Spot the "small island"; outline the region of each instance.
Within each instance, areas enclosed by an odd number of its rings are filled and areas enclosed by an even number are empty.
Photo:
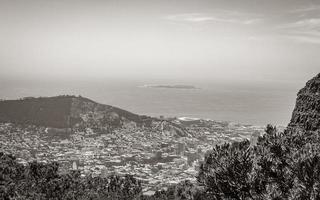
[[[158,88],[173,89],[201,89],[199,88],[198,88],[192,85],[172,85],[162,84],[158,85],[154,84],[146,84],[148,85],[144,85],[141,87],[152,88]]]

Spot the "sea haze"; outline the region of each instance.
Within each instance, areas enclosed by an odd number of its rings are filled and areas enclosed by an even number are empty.
[[[269,81],[252,84],[248,82],[200,82],[179,82],[167,80],[163,81],[142,80],[138,81],[120,80],[113,81],[109,80],[91,81],[36,81],[34,80],[24,81],[0,80],[0,99],[14,99],[31,96],[35,97],[44,96],[52,96],[66,94],[80,95],[101,103],[116,106],[138,114],[143,114],[156,117],[161,116],[192,117],[222,121],[228,121],[256,125],[265,125],[269,123],[277,125],[287,125],[289,121],[298,89],[303,83],[274,82]],[[184,85],[193,86],[197,89],[142,87],[140,86],[149,84],[174,85]]]

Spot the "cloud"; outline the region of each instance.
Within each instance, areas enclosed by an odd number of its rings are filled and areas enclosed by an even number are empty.
[[[263,21],[261,18],[257,18],[255,19],[250,19],[243,21],[243,23],[249,25],[253,24],[257,24]]]
[[[218,20],[208,15],[206,15],[198,13],[187,13],[189,14],[184,14],[170,15],[165,17],[165,19],[173,21],[191,22],[204,22]]]
[[[227,12],[221,13],[220,11],[220,13],[213,15],[215,14],[194,13],[188,13],[172,15],[166,16],[165,19],[168,20],[178,22],[202,23],[216,22],[217,23],[230,23],[248,25],[256,24],[262,21],[262,19],[257,17],[253,18],[252,16],[244,16],[244,14],[242,14],[234,12]]]
[[[291,32],[292,37],[297,39],[298,40],[308,42],[316,43],[320,44],[320,31],[316,30],[302,30],[304,31],[299,31]]]
[[[306,34],[296,35],[289,35],[287,36],[288,38],[298,42],[305,43],[316,44],[320,44],[320,36],[316,36],[308,35],[305,33]]]
[[[288,13],[300,13],[311,12],[320,10],[320,5],[310,5],[310,6],[299,8],[291,10],[290,9]]]
[[[307,28],[309,29],[320,28],[320,18],[310,18],[308,19],[304,19],[289,23],[279,26],[281,28],[287,29],[303,28],[303,29]]]
[[[287,37],[296,41],[310,43],[316,44],[320,44],[320,18],[306,18],[308,19],[303,19],[288,23],[278,26],[279,29],[282,30]]]

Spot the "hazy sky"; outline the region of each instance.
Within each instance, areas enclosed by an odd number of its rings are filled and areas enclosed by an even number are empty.
[[[46,77],[51,78],[77,78],[82,79],[120,77],[130,77],[139,79],[150,78],[246,80],[272,80],[305,81],[320,72],[320,0],[179,0],[63,0],[0,0],[0,77],[9,79]]]

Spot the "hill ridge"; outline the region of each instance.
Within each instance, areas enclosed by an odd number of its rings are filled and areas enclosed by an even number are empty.
[[[120,128],[126,126],[155,128],[155,122],[162,122],[164,129],[169,130],[174,130],[175,133],[180,136],[186,136],[187,132],[184,128],[170,121],[164,119],[160,119],[143,115],[139,115],[117,107],[109,105],[98,103],[90,99],[81,96],[67,95],[59,95],[61,96],[45,97],[29,97],[16,100],[8,100],[0,101],[0,122],[8,122],[20,124],[29,124],[54,128],[69,128],[82,130],[88,127],[100,130],[100,132],[109,132],[117,128]]]
[[[81,96],[65,95],[59,95],[61,96],[43,97],[28,97],[15,100],[6,100],[0,101],[0,121],[5,122],[22,123],[47,126],[51,126],[57,128],[69,128],[73,126],[76,121],[80,120],[81,116],[88,112],[104,111],[105,113],[109,112],[113,112],[118,113],[119,117],[129,118],[129,120],[133,120],[137,123],[142,122],[141,116],[119,108],[112,106],[98,103],[90,99]],[[70,123],[70,119],[74,123]]]

